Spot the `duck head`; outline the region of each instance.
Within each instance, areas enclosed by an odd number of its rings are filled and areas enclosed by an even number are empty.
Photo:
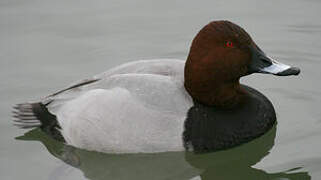
[[[271,74],[281,76],[297,75],[301,72],[299,68],[289,66],[278,62],[267,56],[256,44],[245,30],[239,26],[229,21],[213,21],[203,27],[193,40],[185,66],[185,70],[184,74],[185,78],[184,84],[186,89],[193,98],[193,99],[206,105],[224,107],[233,107],[241,102],[248,93],[240,87],[239,79],[244,76],[254,73],[260,73]]]

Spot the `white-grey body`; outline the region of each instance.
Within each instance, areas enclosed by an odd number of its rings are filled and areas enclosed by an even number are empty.
[[[47,107],[50,112],[56,116],[60,126],[62,134],[68,144],[84,149],[104,152],[117,153],[155,152],[174,151],[179,151],[184,150],[182,136],[185,121],[188,109],[193,105],[192,100],[184,87],[184,67],[185,61],[172,59],[161,59],[157,60],[144,60],[127,63],[109,70],[90,79],[85,80],[70,86],[66,89],[45,98],[42,102],[45,103],[51,102]]]

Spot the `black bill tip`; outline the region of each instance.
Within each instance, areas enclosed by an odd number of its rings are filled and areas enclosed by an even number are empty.
[[[300,73],[300,69],[297,67],[291,67],[283,71],[276,74],[276,75],[281,76],[297,75],[301,74]]]

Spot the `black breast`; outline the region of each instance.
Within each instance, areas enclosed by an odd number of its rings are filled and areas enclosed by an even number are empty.
[[[192,149],[196,152],[205,152],[221,150],[233,147],[250,141],[264,134],[272,127],[276,120],[275,112],[272,104],[265,96],[256,90],[247,86],[242,85],[243,88],[248,91],[249,96],[246,101],[236,108],[230,109],[221,109],[204,105],[194,101],[194,106],[189,109],[187,117],[184,124],[185,128],[183,135],[184,147],[188,150]]]

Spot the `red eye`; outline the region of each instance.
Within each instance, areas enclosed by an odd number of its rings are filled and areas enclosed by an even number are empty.
[[[227,47],[233,47],[233,43],[231,41],[227,41],[226,44]]]

